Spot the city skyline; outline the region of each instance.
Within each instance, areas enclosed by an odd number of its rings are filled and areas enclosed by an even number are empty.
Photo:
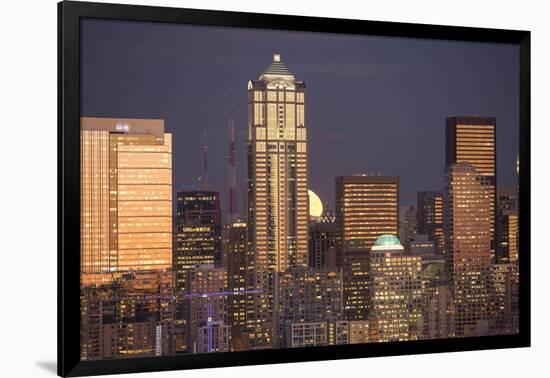
[[[205,107],[209,146],[210,188],[220,191],[225,218],[228,124],[233,102],[235,113],[238,194],[243,193],[245,172],[246,97],[243,90],[248,80],[257,77],[274,52],[280,53],[289,69],[315,89],[308,103],[309,137],[313,142],[309,151],[309,185],[324,201],[334,204],[334,187],[331,177],[359,173],[376,173],[400,176],[401,205],[415,205],[417,191],[441,190],[444,182],[444,161],[432,158],[444,153],[445,121],[448,116],[477,114],[496,117],[498,124],[497,179],[499,186],[514,186],[518,128],[517,90],[519,62],[516,49],[507,45],[375,37],[174,25],[168,27],[136,22],[113,22],[105,20],[84,20],[83,25],[82,114],[93,116],[118,116],[141,118],[163,118],[168,131],[174,133],[174,145],[186,145],[186,149],[175,149],[173,190],[198,187],[203,165],[202,149]],[[380,140],[390,143],[407,156],[411,155],[423,170],[410,170],[408,160],[388,157]],[[243,202],[239,194],[238,212],[242,214]],[[144,56],[135,55],[144,50],[151,53]],[[193,47],[185,50],[188,42],[193,40]]]
[[[497,180],[500,120],[495,114],[484,116],[457,113],[445,114],[441,123],[445,138],[435,139],[436,132],[425,134],[413,129],[416,139],[399,142],[416,125],[411,121],[406,130],[379,124],[369,129],[357,125],[372,122],[368,108],[353,126],[353,134],[341,153],[327,149],[320,158],[310,151],[324,140],[337,144],[335,135],[347,127],[343,124],[333,125],[328,138],[317,138],[313,119],[321,114],[348,116],[337,111],[342,104],[352,116],[361,97],[343,80],[344,93],[331,92],[331,108],[319,110],[317,80],[307,81],[289,65],[279,50],[273,50],[268,61],[228,98],[223,148],[210,146],[212,131],[206,118],[218,112],[202,108],[200,128],[168,128],[165,118],[140,118],[93,115],[81,116],[81,333],[81,359],[121,358],[414,340],[436,338],[511,334],[519,332],[518,271],[518,181],[504,185]],[[214,98],[225,86],[198,85],[191,80],[181,92],[186,99],[182,109],[202,96],[186,97],[207,87]],[[358,159],[356,153],[371,153],[371,136],[376,145],[374,156],[390,171],[364,173],[370,162]],[[242,110],[239,104],[240,93],[246,93],[246,134],[233,133],[235,116]],[[183,189],[172,183],[186,170],[193,172],[196,162],[199,172],[193,187]],[[233,168],[235,146],[242,145],[245,158],[236,164],[244,173],[236,191]],[[517,181],[515,152],[505,150],[506,168]],[[431,185],[432,169],[442,163],[442,185]],[[343,70],[344,76],[353,73],[353,85],[362,86],[363,71]],[[311,190],[333,196],[324,210]],[[427,150],[433,163],[425,164],[420,156],[427,146],[435,147]],[[198,148],[197,160],[178,158]],[[323,65],[308,68],[330,78]],[[200,142],[191,137],[181,140],[187,131],[197,132]],[[210,167],[223,155],[223,170]],[[315,163],[323,166],[322,174],[309,171]],[[114,104],[124,112],[126,99]],[[230,211],[236,200],[242,210]],[[314,184],[321,176],[327,187]],[[413,176],[416,185],[402,183]],[[411,199],[408,206],[403,206],[402,198]],[[232,192],[231,202],[222,194]],[[431,104],[433,114],[442,111]],[[410,144],[419,150],[409,153]]]

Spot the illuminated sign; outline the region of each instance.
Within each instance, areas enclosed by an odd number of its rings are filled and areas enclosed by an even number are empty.
[[[129,132],[130,128],[130,127],[128,124],[124,123],[116,123],[115,130],[118,132],[122,132],[126,133]]]

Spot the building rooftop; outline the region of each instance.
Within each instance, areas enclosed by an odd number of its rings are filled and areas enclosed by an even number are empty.
[[[375,241],[374,245],[377,246],[383,246],[388,247],[397,246],[401,246],[401,244],[399,240],[395,235],[389,234],[384,234],[386,235],[382,235]]]
[[[260,79],[267,78],[274,78],[279,77],[290,78],[294,79],[294,76],[281,61],[280,54],[276,53],[273,56],[273,60],[271,64],[266,68],[260,77]]]

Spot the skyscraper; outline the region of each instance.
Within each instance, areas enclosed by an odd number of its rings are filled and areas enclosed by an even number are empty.
[[[293,266],[307,266],[308,221],[307,148],[305,113],[305,84],[297,80],[281,61],[280,54],[274,54],[273,61],[260,76],[258,80],[250,80],[248,84],[248,93],[249,115],[247,145],[247,184],[246,201],[248,233],[251,248],[254,252],[254,287],[264,292],[255,296],[255,318],[252,325],[258,328],[257,339],[257,346],[268,346],[274,343],[273,333],[276,313],[275,282],[277,274]]]
[[[489,296],[491,273],[491,225],[490,220],[491,214],[490,186],[485,182],[486,176],[478,174],[475,167],[467,163],[459,163],[446,168],[445,189],[444,222],[446,260],[448,275],[452,287],[455,306],[455,336],[468,336],[485,335],[488,331],[488,324]]]
[[[176,233],[174,251],[174,269],[176,273],[176,285],[179,289],[185,287],[187,272],[196,266],[210,264],[221,265],[221,215],[219,193],[215,191],[199,190],[182,190],[177,192],[177,204]]]
[[[435,244],[437,253],[443,253],[443,194],[438,191],[420,191],[417,195],[417,230],[418,234],[426,234]]]
[[[494,263],[496,259],[496,183],[496,119],[492,117],[466,116],[447,117],[446,124],[446,166],[448,167],[454,164],[467,162],[475,167],[477,174],[484,177],[484,185],[486,185],[490,200],[491,253],[491,257]]]
[[[383,234],[398,235],[398,214],[399,192],[398,177],[392,176],[381,176],[356,175],[336,177],[336,255],[337,266],[342,267],[344,275],[344,312],[347,320],[368,320],[369,273],[369,253],[376,239]]]
[[[238,221],[231,224],[224,226],[223,235],[224,260],[226,260],[228,285],[228,291],[235,293],[243,293],[248,289],[250,272],[248,263],[250,259],[248,244],[246,223]],[[243,331],[247,325],[247,311],[251,296],[244,295],[233,295],[228,298],[228,322],[231,327],[232,340],[233,350],[241,350],[245,348],[246,343],[243,339]]]
[[[325,207],[324,211],[320,217],[315,219],[310,219],[309,234],[309,243],[308,247],[309,251],[309,266],[314,267],[319,269],[324,268],[334,268],[336,264],[335,235],[335,218],[332,212]]]
[[[400,215],[399,216],[399,237],[402,244],[408,252],[410,246],[410,242],[414,240],[415,236],[417,233],[417,209],[413,206],[403,206],[399,208]]]
[[[81,203],[81,285],[85,286],[106,283],[128,271],[151,270],[163,270],[172,267],[172,165],[171,134],[164,133],[164,120],[81,117]]]
[[[404,248],[395,235],[382,235],[377,239],[370,252],[369,277],[370,281],[369,312],[369,341],[374,342],[402,341],[419,339],[422,329],[422,307],[423,289],[421,275],[422,264],[420,256],[412,256],[404,254]]]

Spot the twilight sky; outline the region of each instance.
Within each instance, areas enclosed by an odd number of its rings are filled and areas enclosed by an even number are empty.
[[[163,118],[167,131],[173,133],[173,191],[183,187],[195,187],[202,170],[202,135],[205,112],[209,136],[209,180],[211,189],[221,190],[223,203],[226,179],[229,101],[232,92],[235,107],[239,187],[243,184],[245,160],[245,134],[247,122],[247,81],[258,77],[271,61],[274,52],[280,52],[282,61],[295,76],[306,83],[306,124],[309,134],[309,186],[334,209],[334,176],[356,173],[377,173],[400,176],[401,205],[416,204],[416,192],[422,190],[443,190],[445,117],[455,115],[481,115],[497,117],[497,181],[499,186],[515,186],[515,161],[518,150],[519,49],[513,45],[278,31],[87,19],[81,23],[81,116],[140,118]],[[237,203],[242,208],[242,194]]]

